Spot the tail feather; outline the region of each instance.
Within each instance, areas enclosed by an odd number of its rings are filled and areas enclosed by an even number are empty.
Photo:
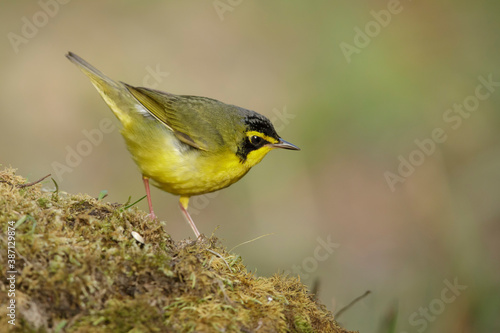
[[[91,65],[83,59],[77,55],[69,51],[66,56],[69,60],[79,67],[82,72],[88,76],[92,81],[95,84],[106,87],[111,86],[119,88],[118,83],[108,77],[100,71]]]
[[[116,116],[124,125],[131,120],[130,113],[135,111],[132,106],[137,102],[131,100],[133,97],[124,86],[124,85],[111,79],[77,55],[69,51],[66,57],[73,63],[87,76]]]

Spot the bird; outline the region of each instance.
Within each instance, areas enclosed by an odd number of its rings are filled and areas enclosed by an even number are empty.
[[[298,147],[284,140],[279,136],[270,120],[257,112],[206,97],[186,95],[178,95],[144,87],[138,87],[111,79],[74,53],[68,52],[65,56],[85,74],[121,123],[121,132],[132,158],[141,172],[146,194],[151,220],[156,218],[152,205],[149,181],[153,180],[155,185],[162,190],[180,196],[179,203],[182,212],[197,238],[200,233],[188,211],[188,206],[190,197],[216,191],[227,187],[241,179],[250,169],[261,161],[267,153],[276,148],[300,151]]]

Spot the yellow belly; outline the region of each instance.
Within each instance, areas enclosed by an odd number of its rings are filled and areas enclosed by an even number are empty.
[[[141,119],[140,124],[136,121],[123,128],[122,133],[126,141],[128,149],[143,175],[155,181],[158,187],[172,194],[187,196],[197,195],[218,190],[231,185],[245,175],[251,167],[245,163],[241,163],[238,157],[230,150],[215,152],[206,152],[195,149],[179,141],[170,130],[155,120],[150,121]]]

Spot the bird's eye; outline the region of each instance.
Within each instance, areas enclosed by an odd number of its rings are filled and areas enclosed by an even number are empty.
[[[255,146],[260,146],[263,141],[264,141],[261,137],[254,135],[255,136],[251,136],[250,139],[251,144]]]

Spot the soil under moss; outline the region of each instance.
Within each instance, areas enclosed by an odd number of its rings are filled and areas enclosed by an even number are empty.
[[[133,208],[125,209],[119,204],[107,203],[87,195],[73,195],[42,191],[39,184],[21,187],[27,181],[10,169],[0,170],[0,221],[2,228],[0,236],[0,331],[4,332],[7,328],[18,332],[349,332],[336,324],[331,313],[313,297],[297,278],[277,275],[268,278],[258,277],[247,271],[240,256],[228,252],[214,236],[196,240],[173,241],[158,221],[149,221],[146,213]],[[10,270],[15,270],[15,296],[9,297],[10,281],[8,247],[8,229],[15,224],[15,265]],[[10,324],[8,304],[15,299],[15,326]],[[132,230],[144,237],[144,245],[131,236]]]

